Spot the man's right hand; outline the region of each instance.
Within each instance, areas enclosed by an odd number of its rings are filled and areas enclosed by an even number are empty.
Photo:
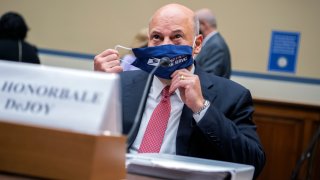
[[[123,69],[120,64],[119,55],[118,51],[117,51],[113,49],[108,49],[104,51],[96,56],[95,55],[94,62],[94,70],[97,71],[101,71],[111,73],[118,73],[123,71]]]

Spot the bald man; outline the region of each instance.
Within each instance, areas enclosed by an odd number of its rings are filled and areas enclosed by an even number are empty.
[[[163,71],[156,72],[151,85],[143,114],[132,140],[128,142],[128,152],[133,153],[149,152],[173,154],[249,164],[255,166],[255,177],[262,169],[265,162],[265,156],[256,131],[256,127],[252,120],[253,107],[250,92],[240,85],[228,80],[207,73],[195,66],[191,56],[191,64],[184,68],[178,68],[171,73],[169,79],[165,75],[171,68],[163,68]],[[170,52],[166,55],[179,54],[170,60],[173,64],[182,62],[181,67],[186,63],[188,58],[179,53],[180,51],[187,52],[192,56],[200,52],[203,38],[199,33],[199,25],[195,14],[187,7],[177,4],[170,4],[162,7],[154,13],[149,24],[149,33],[148,48],[139,50],[148,52],[144,56],[155,53]],[[146,82],[149,70],[124,71],[120,65],[118,52],[113,49],[107,49],[94,58],[94,70],[115,73],[120,73],[122,93],[123,127],[123,133],[127,134],[132,126]],[[150,132],[150,126],[155,122],[153,114],[157,111],[161,103],[162,108],[155,117],[162,119],[169,110],[163,135],[159,135],[163,126],[159,119],[157,125],[153,125],[154,130]],[[159,138],[161,140],[159,149],[154,148],[158,146]],[[145,61],[139,58],[135,61]],[[148,137],[153,139],[147,142]],[[164,102],[162,98],[167,98]]]
[[[202,9],[195,12],[198,17],[200,22],[200,31],[204,38],[202,45],[202,50],[197,56],[195,60],[200,67],[207,72],[215,74],[215,75],[227,78],[230,78],[231,70],[231,58],[228,46],[221,34],[217,30],[217,23],[216,18],[213,14],[209,9]]]

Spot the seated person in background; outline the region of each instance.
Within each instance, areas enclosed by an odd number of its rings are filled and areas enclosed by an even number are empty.
[[[41,64],[38,56],[37,48],[26,42],[25,39],[27,34],[28,28],[22,16],[16,13],[12,12],[8,12],[3,15],[0,19],[0,60],[5,60],[23,62],[28,63]]]
[[[147,47],[148,41],[148,28],[142,28],[135,36],[131,45],[131,48],[138,48]],[[123,71],[135,70],[139,70],[140,69],[130,64],[136,59],[135,55],[131,52],[128,54],[124,55],[121,61],[121,66],[123,67]]]
[[[196,63],[206,71],[206,72],[215,74],[215,75],[227,78],[230,78],[231,70],[231,58],[228,46],[221,35],[217,30],[217,23],[216,18],[209,9],[203,9],[196,11],[196,14],[199,19],[200,23],[200,32],[204,38],[201,51],[195,59]]]
[[[122,93],[123,127],[123,133],[127,134],[132,126],[146,82],[148,75],[153,68],[148,64],[156,58],[168,57],[170,61],[169,67],[159,67],[155,72],[140,125],[135,129],[137,133],[133,134],[134,138],[129,137],[128,148],[129,153],[144,153],[148,152],[173,154],[240,163],[253,165],[255,169],[255,178],[261,171],[265,162],[265,155],[257,134],[255,125],[251,118],[254,110],[250,91],[232,81],[205,72],[193,62],[193,56],[200,52],[203,37],[199,33],[199,22],[193,11],[186,7],[178,4],[169,4],[158,9],[152,17],[149,26],[149,39],[147,48],[139,49],[133,49],[137,59],[133,64],[143,70],[124,72],[120,64],[118,50],[108,49],[96,56],[94,60],[94,67],[96,71],[101,71],[120,74]]]

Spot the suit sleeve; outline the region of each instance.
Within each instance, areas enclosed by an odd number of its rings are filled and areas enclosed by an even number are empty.
[[[244,90],[242,94],[233,102],[229,109],[227,113],[223,113],[216,108],[214,104],[211,104],[209,108],[203,118],[199,121],[198,126],[201,130],[207,139],[209,143],[215,146],[218,151],[219,155],[223,160],[228,161],[240,163],[253,165],[255,168],[255,177],[259,174],[263,167],[265,162],[265,155],[256,131],[256,127],[252,121],[253,107],[251,95],[248,90]]]

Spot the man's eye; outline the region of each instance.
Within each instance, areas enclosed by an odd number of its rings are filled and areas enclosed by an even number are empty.
[[[181,38],[182,38],[182,35],[178,34],[177,34],[174,36],[176,39]]]
[[[153,35],[153,37],[152,35],[153,39],[160,39],[160,36],[158,35]]]

